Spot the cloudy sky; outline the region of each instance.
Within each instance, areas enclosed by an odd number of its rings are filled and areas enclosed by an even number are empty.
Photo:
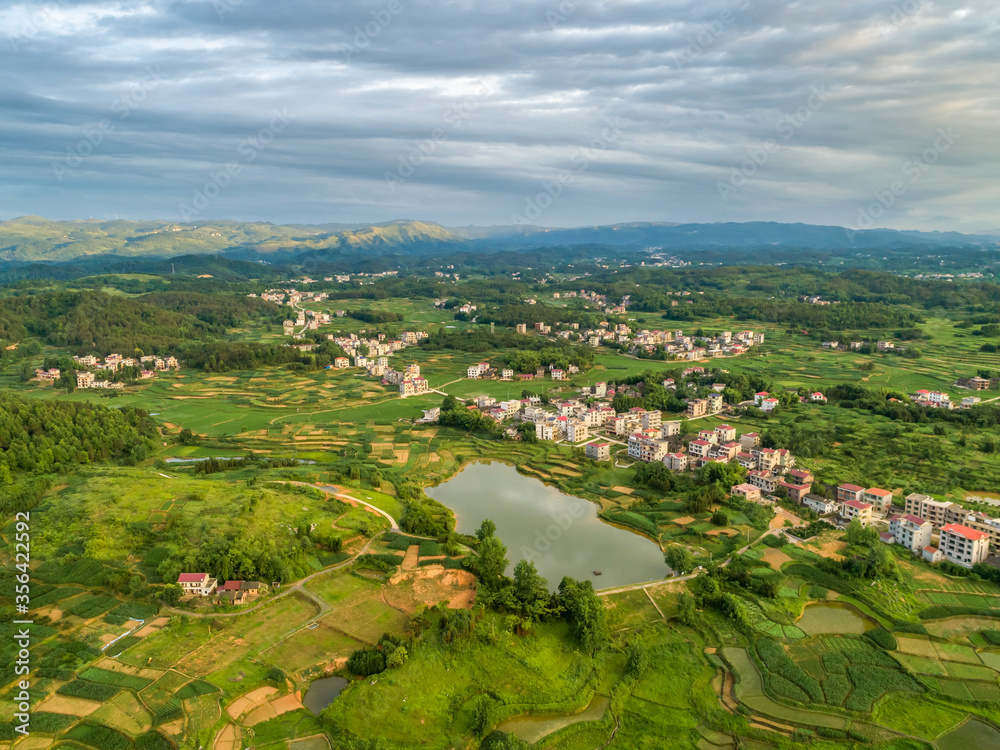
[[[996,0],[720,0],[283,0],[157,0],[0,2],[0,219],[35,213],[53,218],[223,218],[311,223],[427,219],[450,225],[530,223],[563,226],[645,220],[688,222],[767,220],[934,230],[981,231],[1000,227],[1000,7]]]

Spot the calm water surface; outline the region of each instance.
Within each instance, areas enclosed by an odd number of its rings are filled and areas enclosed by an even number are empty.
[[[549,580],[550,589],[554,590],[564,576],[591,581],[597,589],[662,579],[671,573],[657,544],[644,537],[602,522],[597,516],[597,506],[589,501],[565,494],[539,480],[521,475],[510,465],[494,462],[471,464],[449,481],[427,490],[428,495],[454,511],[457,519],[457,531],[472,534],[484,519],[489,518],[496,524],[498,536],[508,547],[509,575],[518,559],[527,559],[534,562],[540,574]],[[603,575],[595,576],[594,570],[600,570]]]
[[[328,677],[311,682],[303,699],[303,705],[316,716],[331,703],[340,693],[347,684],[347,680],[341,677]]]

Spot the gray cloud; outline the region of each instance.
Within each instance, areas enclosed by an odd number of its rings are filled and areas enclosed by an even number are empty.
[[[995,80],[1000,47],[1000,7],[991,0],[970,0],[958,6],[938,0],[855,0],[838,4],[744,0],[628,0],[483,3],[470,0],[296,0],[121,0],[117,2],[39,1],[0,2],[0,216],[175,218],[210,177],[232,164],[241,168],[198,216],[309,222],[426,218],[448,224],[509,223],[546,184],[571,176],[537,223],[568,226],[628,220],[774,220],[848,224],[948,127],[957,138],[879,217],[879,224],[898,228],[979,230],[996,227],[999,104]],[[247,142],[267,127],[276,111],[287,111],[290,123],[247,157]],[[800,123],[796,119],[817,89],[825,100]],[[601,141],[608,120],[620,123],[620,136]],[[155,86],[142,83],[157,70]]]

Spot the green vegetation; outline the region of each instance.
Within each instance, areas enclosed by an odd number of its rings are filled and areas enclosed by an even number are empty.
[[[302,340],[312,351],[289,347],[281,325],[291,309],[260,301],[265,288],[293,286],[303,269],[209,258],[177,260],[179,271],[25,278],[0,293],[0,506],[30,513],[32,635],[35,666],[33,730],[76,748],[280,747],[441,748],[588,750],[599,747],[873,748],[911,750],[921,741],[973,748],[1000,719],[1000,576],[991,568],[936,568],[878,541],[877,529],[839,529],[784,499],[780,504],[805,522],[788,537],[765,533],[782,525],[774,509],[730,496],[747,474],[733,462],[681,473],[632,460],[616,435],[605,463],[471,407],[474,398],[538,398],[551,409],[601,381],[616,389],[613,409],[656,409],[682,426],[670,450],[722,422],[759,435],[764,448],[787,448],[816,478],[812,491],[829,496],[841,481],[892,488],[896,502],[914,490],[981,510],[1000,484],[1000,407],[991,402],[951,412],[916,406],[907,395],[920,388],[948,391],[958,401],[957,377],[1000,375],[1000,291],[991,283],[917,281],[881,271],[800,266],[607,267],[588,262],[594,251],[568,250],[557,263],[538,254],[454,259],[460,284],[427,271],[309,284],[329,297],[298,306],[334,317]],[[423,493],[476,459],[504,461],[526,475],[597,505],[601,518],[656,542],[673,571],[697,576],[614,593],[595,591],[591,580],[544,580],[524,550],[509,549],[488,521],[474,534],[458,533],[452,512]],[[580,334],[603,323],[630,331],[680,327],[697,336],[753,328],[766,338],[744,355],[697,363],[706,371],[685,376],[663,347],[593,346]],[[392,368],[417,364],[436,392],[400,399],[394,386],[357,368],[327,369],[344,351],[326,335],[397,335],[422,330],[430,336],[392,354]],[[128,369],[109,375],[125,385],[118,391],[74,390],[73,354],[178,355],[183,368],[141,381]],[[264,584],[255,598],[237,607],[215,597],[182,597],[176,578],[184,571]],[[306,239],[264,226],[247,246],[304,242],[355,269],[366,263],[340,248],[346,233]],[[332,673],[350,680],[319,718],[298,707],[293,693]],[[526,375],[548,366],[579,369],[566,379],[479,380],[464,378],[468,366],[482,361]],[[83,251],[120,236],[115,227],[73,228],[65,252]],[[727,412],[688,420],[685,408],[720,388]],[[15,655],[12,625],[2,625],[4,691],[11,696]],[[429,230],[398,225],[364,235],[373,247]],[[575,294],[582,288],[629,303],[626,313],[608,313]],[[771,414],[738,406],[764,389],[780,404]],[[16,524],[7,523],[0,546],[5,565],[15,565]],[[64,378],[52,387],[32,380],[35,367],[60,368]],[[889,339],[909,354],[880,353],[871,342]],[[821,349],[821,341],[861,342],[853,351]],[[178,241],[212,244],[199,226]],[[0,716],[0,738],[13,737],[10,713]],[[827,394],[825,405],[799,400],[815,389]],[[438,423],[416,422],[432,407],[442,407]],[[887,251],[886,265],[922,261]],[[811,294],[839,302],[820,306],[798,300]],[[0,588],[5,603],[19,592],[10,581]],[[396,528],[358,500],[388,512]],[[20,228],[43,244],[45,229]],[[554,326],[552,336],[534,331],[535,322]]]

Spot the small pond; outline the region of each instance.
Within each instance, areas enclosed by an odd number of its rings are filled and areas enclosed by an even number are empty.
[[[458,532],[473,534],[484,519],[489,518],[496,524],[498,536],[508,548],[509,575],[520,558],[534,562],[540,574],[548,580],[550,589],[555,590],[564,576],[590,581],[598,589],[663,579],[671,572],[658,545],[645,537],[603,522],[598,517],[596,504],[567,494],[536,479],[519,474],[513,466],[496,462],[472,463],[447,482],[427,490],[427,494],[455,512]]]
[[[808,635],[812,636],[826,634],[853,634],[860,635],[869,630],[876,628],[878,624],[855,607],[849,604],[840,602],[822,602],[807,605],[796,625]]]
[[[303,705],[315,715],[319,715],[322,710],[329,706],[332,702],[341,692],[348,683],[345,678],[335,676],[316,680],[311,682],[303,699]]]

